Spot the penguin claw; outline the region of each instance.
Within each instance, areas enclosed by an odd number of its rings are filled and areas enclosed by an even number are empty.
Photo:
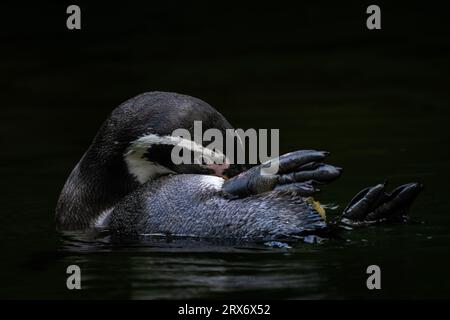
[[[273,175],[265,175],[261,174],[262,168],[267,167],[269,162],[252,168],[226,181],[223,188],[228,193],[242,197],[253,194],[257,194],[273,190],[286,191],[292,191],[297,193],[301,196],[309,196],[318,191],[316,185],[327,183],[338,178],[342,174],[342,169],[321,162],[329,153],[325,151],[307,150],[301,150],[282,155],[278,159],[278,172]]]
[[[352,199],[343,212],[343,217],[355,221],[364,220],[366,216],[381,198],[385,191],[386,184],[379,184],[373,187],[369,187],[362,190]]]
[[[424,187],[419,183],[411,183],[402,185],[396,188],[390,193],[386,192],[386,182],[372,187],[366,188],[361,191],[350,201],[349,205],[345,208],[341,217],[341,221],[345,223],[362,223],[393,222],[402,222],[407,221],[407,211]]]
[[[278,173],[282,174],[290,172],[304,165],[316,162],[321,161],[330,153],[326,151],[306,150],[300,150],[285,154],[279,157],[279,168]]]
[[[310,163],[303,166],[299,167],[294,171],[290,173],[284,174],[280,176],[279,183],[282,184],[302,182],[312,180],[318,183],[326,183],[336,179],[340,176],[342,172],[341,168],[326,164],[320,163]]]

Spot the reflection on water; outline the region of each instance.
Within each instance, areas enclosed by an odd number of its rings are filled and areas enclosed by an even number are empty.
[[[273,293],[294,291],[299,288],[308,296],[321,296],[315,292],[316,285],[325,279],[318,274],[318,266],[305,255],[309,252],[314,252],[314,248],[304,247],[305,260],[300,263],[291,257],[293,252],[288,249],[275,249],[250,243],[233,246],[229,244],[213,244],[209,241],[187,240],[172,240],[168,242],[161,240],[149,240],[133,244],[115,245],[107,242],[94,242],[71,239],[64,242],[62,250],[71,254],[84,253],[79,260],[70,258],[70,263],[88,265],[83,270],[83,283],[90,293],[101,291],[103,296],[106,288],[117,285],[117,278],[122,283],[127,283],[127,295],[132,298],[183,298],[206,297],[242,297],[258,295],[265,291]],[[92,255],[99,255],[101,251],[105,259],[88,259]],[[106,274],[107,270],[113,270],[114,276]]]

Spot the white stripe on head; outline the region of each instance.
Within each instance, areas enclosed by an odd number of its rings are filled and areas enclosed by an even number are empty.
[[[154,134],[149,134],[143,136],[132,142],[132,143],[124,155],[124,158],[130,173],[142,184],[151,179],[170,173],[174,173],[172,170],[158,163],[150,161],[144,156],[152,145],[166,145],[177,146],[200,155],[206,160],[211,162],[218,161],[224,161],[225,157],[221,152],[214,151],[204,147],[193,141],[179,137],[167,135],[165,136],[161,136]]]
[[[173,173],[173,171],[157,163],[147,160],[144,155],[147,151],[146,148],[141,148],[132,144],[124,155],[125,162],[126,162],[129,173],[133,175],[139,183],[143,184],[147,181],[169,173]]]
[[[161,136],[154,134],[149,134],[139,138],[132,143],[132,148],[147,149],[153,145],[161,144],[166,145],[178,146],[189,151],[191,151],[203,156],[207,160],[212,161],[216,163],[225,160],[225,155],[217,150],[215,151],[202,146],[194,141],[177,136],[165,135],[167,136]]]

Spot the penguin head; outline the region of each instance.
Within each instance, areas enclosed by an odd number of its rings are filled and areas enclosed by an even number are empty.
[[[129,172],[141,183],[165,174],[199,174],[214,175],[224,177],[226,171],[230,166],[224,154],[218,150],[212,150],[192,140],[171,134],[163,135],[152,133],[148,133],[133,141],[126,150],[124,157]]]
[[[206,174],[222,176],[229,166],[225,160],[224,155],[219,151],[213,151],[206,148],[206,143],[197,143],[172,134],[176,130],[183,129],[188,131],[193,137],[194,121],[201,121],[203,130],[213,128],[224,132],[232,127],[222,115],[204,101],[188,96],[174,93],[158,92],[151,92],[142,94],[123,103],[112,112],[100,129],[81,163],[82,171],[98,174],[92,171],[107,171],[108,179],[114,183],[119,183],[125,176],[141,184],[162,175],[174,173],[187,173]],[[180,163],[174,160],[174,148],[178,148],[181,153],[193,161]]]

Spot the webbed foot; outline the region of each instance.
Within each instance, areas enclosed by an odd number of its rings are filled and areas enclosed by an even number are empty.
[[[303,196],[309,196],[318,191],[317,186],[335,180],[341,175],[342,169],[322,162],[329,153],[324,151],[306,150],[301,150],[282,155],[276,159],[254,167],[230,179],[224,183],[223,190],[232,195],[240,197],[261,193],[273,190],[287,190],[294,191]],[[278,161],[278,170],[276,174],[264,174],[264,169],[272,166],[272,161]]]
[[[424,187],[419,183],[411,183],[402,185],[396,188],[391,192],[386,192],[386,181],[385,183],[363,189],[353,198],[343,212],[341,219],[341,223],[352,225],[364,224],[400,222],[406,222],[408,218],[407,214],[410,207]]]

